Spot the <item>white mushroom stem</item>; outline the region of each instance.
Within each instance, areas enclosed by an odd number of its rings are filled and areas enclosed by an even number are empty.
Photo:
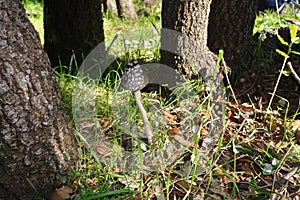
[[[153,134],[151,130],[151,129],[147,116],[146,112],[141,102],[141,95],[140,90],[134,92],[136,102],[140,112],[144,126],[144,127],[148,141],[148,142],[152,142]]]

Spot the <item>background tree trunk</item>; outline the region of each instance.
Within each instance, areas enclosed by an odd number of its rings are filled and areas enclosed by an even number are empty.
[[[197,42],[198,47],[189,46],[185,46],[187,56],[195,60],[199,60],[197,51],[202,52],[204,56],[208,52],[207,45],[207,34],[208,18],[210,10],[210,4],[211,0],[191,1],[183,1],[177,0],[173,1],[169,0],[163,0],[162,7],[162,27],[168,29],[175,30],[187,36]],[[166,65],[178,69],[179,72],[183,74],[188,78],[190,78],[198,74],[198,69],[194,69],[185,61],[177,55],[166,51],[161,51],[161,62]],[[162,35],[162,40],[161,38],[162,45],[169,45],[164,41],[168,41],[168,36]],[[182,41],[179,37],[177,46],[182,46]],[[197,48],[200,47],[201,49]]]
[[[211,11],[209,16],[208,35],[209,33],[208,41],[208,45],[211,50],[216,53],[221,49],[225,50],[224,56],[227,63],[232,69],[235,75],[242,70],[248,69],[245,65],[251,64],[250,63],[253,58],[252,54],[254,46],[252,35],[257,11],[258,1],[256,0],[252,1],[246,0],[232,0],[228,1],[220,0],[213,0],[211,6]]]
[[[117,13],[120,18],[127,18],[135,20],[138,18],[137,13],[136,13],[134,4],[132,0],[104,0],[103,3],[105,13],[108,9],[109,10],[113,13]]]
[[[97,0],[84,0],[80,1],[74,0],[44,0],[44,18],[45,40],[44,49],[48,54],[53,67],[57,66],[61,63],[66,66],[70,65],[71,56],[75,53],[77,62],[79,67],[83,60],[83,57],[87,56],[90,51],[97,45],[104,40],[103,23],[101,9],[101,1]],[[75,67],[73,62],[72,68],[72,72],[76,72]]]
[[[132,0],[116,0],[118,11],[118,15],[121,17],[132,19],[136,20],[138,17],[135,10],[134,4]]]
[[[61,101],[58,86],[52,72],[47,54],[43,50],[37,33],[25,14],[25,10],[18,0],[0,0],[0,47],[1,51],[0,56],[0,163],[0,199],[31,199],[34,193],[34,189],[29,185],[30,181],[42,195],[47,199],[49,198],[49,193],[66,179],[66,171],[70,170],[70,167],[75,165],[78,152],[78,144],[73,134],[73,130],[68,117]]]
[[[118,14],[118,10],[116,2],[116,0],[103,0],[104,12],[107,12],[108,10],[113,13]]]
[[[245,65],[251,64],[254,45],[252,37],[253,28],[256,16],[258,1],[238,0],[227,1],[217,0],[212,0],[211,6],[209,0],[203,0],[199,2],[179,1],[175,1],[163,0],[162,17],[162,26],[165,28],[176,30],[196,40],[205,48],[206,44],[214,53],[218,53],[219,49],[222,49],[226,52],[224,56],[227,63],[232,67],[236,75],[241,69],[245,70]],[[185,71],[182,66],[187,66],[186,64],[182,64],[176,56],[168,52],[162,51],[161,53],[162,63],[170,66],[174,66],[189,77],[196,73],[191,69],[187,67]],[[162,45],[166,39],[162,37]],[[191,47],[189,51],[194,51]]]
[[[210,124],[211,131],[206,136],[208,140],[203,141],[199,154],[199,164],[205,166],[206,164],[206,159],[211,159],[214,147],[219,138],[221,127],[222,105],[221,101],[224,96],[223,77],[220,71],[216,70],[215,73],[216,64],[214,55],[209,50],[207,46],[207,31],[211,0],[190,1],[172,0],[163,0],[162,13],[162,27],[180,32],[182,35],[178,35],[174,39],[174,35],[170,35],[162,30],[162,34],[161,43],[162,49],[168,49],[167,45],[174,46],[175,50],[173,54],[166,51],[161,50],[161,63],[176,69],[188,79],[195,77],[198,77],[199,73],[204,79],[206,83],[208,92],[212,94],[211,97],[212,116],[216,119]]]

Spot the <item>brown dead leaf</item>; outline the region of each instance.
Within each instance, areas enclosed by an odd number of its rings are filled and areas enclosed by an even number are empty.
[[[254,111],[254,109],[252,105],[248,103],[244,103],[238,106],[240,109],[251,111]]]
[[[243,164],[242,163],[241,168],[243,171],[248,173],[249,174],[253,174],[256,172],[252,169],[254,168],[249,167],[247,164]]]
[[[88,184],[91,190],[92,188],[92,190],[95,189],[97,186],[97,184],[94,180],[88,179]]]
[[[233,117],[233,114],[231,110],[229,110],[226,115],[226,119],[231,119],[229,118]]]
[[[168,121],[175,121],[176,116],[173,115],[166,111],[162,111],[163,113],[163,118]]]
[[[106,155],[110,153],[111,152],[111,148],[106,145],[108,144],[102,143],[101,144],[97,144],[95,147],[97,153],[101,155]]]
[[[194,147],[195,143],[194,145],[194,142],[191,142],[186,140],[180,136],[179,135],[175,135],[174,138],[174,139],[183,145],[187,147]]]
[[[85,128],[94,127],[95,123],[91,120],[85,120],[78,122],[79,126],[81,129]]]
[[[202,128],[201,131],[201,135],[202,137],[206,137],[208,134],[209,133],[207,129],[206,128]]]
[[[214,174],[220,176],[226,175],[225,174],[222,169],[218,168],[217,167],[214,171]]]
[[[259,148],[257,149],[263,151],[266,149],[266,145],[264,140],[262,139],[258,139],[254,141],[253,144],[254,145]]]
[[[56,189],[55,190],[52,194],[50,200],[63,200],[72,198],[74,191],[71,187],[66,185],[63,185],[61,186]]]
[[[103,119],[101,122],[101,126],[105,128],[106,128],[112,123],[113,119]]]
[[[208,118],[208,120],[211,116],[211,113],[209,112],[205,112],[203,115],[204,118]]]
[[[173,133],[176,134],[180,131],[179,130],[177,127],[173,127],[172,130]]]
[[[294,120],[291,125],[291,127],[292,131],[296,131],[298,129],[299,131],[300,127],[300,120]]]
[[[179,188],[185,188],[183,189],[188,190],[190,187],[190,183],[186,182],[188,181],[183,180],[180,180],[174,184]]]

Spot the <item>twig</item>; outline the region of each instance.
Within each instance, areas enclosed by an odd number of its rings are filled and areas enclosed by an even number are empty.
[[[298,83],[300,84],[300,78],[296,72],[295,71],[293,67],[292,66],[291,62],[288,62],[287,64],[292,74]]]
[[[277,81],[271,96],[268,107],[267,108],[267,112],[269,112],[272,104],[272,102],[275,96],[275,94],[278,88],[280,80],[281,80],[281,77],[283,73],[285,65],[286,65],[287,59],[288,58],[285,58],[283,63],[282,66],[282,67],[279,74]]]
[[[112,41],[108,47],[106,51],[106,56],[108,54],[112,46],[118,37],[121,32],[120,30],[119,32],[117,32]]]

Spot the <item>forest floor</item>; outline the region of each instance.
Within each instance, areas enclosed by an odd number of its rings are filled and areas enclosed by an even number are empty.
[[[94,109],[96,112],[94,120],[73,121],[78,124],[76,132],[79,137],[82,150],[76,171],[71,171],[67,189],[75,191],[69,198],[77,199],[218,199],[300,199],[300,88],[287,67],[280,71],[284,63],[284,54],[275,53],[277,48],[283,51],[282,44],[275,35],[272,39],[262,42],[258,39],[253,66],[244,70],[244,76],[232,84],[233,90],[227,89],[227,98],[223,99],[224,111],[221,117],[222,128],[211,157],[205,160],[206,166],[200,164],[199,151],[212,125],[210,99],[205,91],[202,79],[189,81],[165,95],[165,86],[158,86],[154,92],[148,89],[142,91],[142,103],[146,108],[156,139],[150,144],[136,137],[143,129],[141,118],[133,97],[130,92],[116,90],[127,59],[137,59],[141,65],[158,62],[160,58],[158,46],[159,38],[151,38],[153,45],[149,47],[130,51],[113,62],[111,71],[95,85],[82,85],[82,77],[75,77],[69,74],[55,73],[62,92],[63,100],[71,118],[76,111],[72,106],[75,94],[87,94],[91,89],[95,99]],[[139,17],[138,21],[120,19],[113,13],[104,13],[104,26],[106,42],[109,45],[118,32],[124,33],[147,27],[160,29],[160,3],[146,8],[141,1],[136,1]],[[254,31],[257,35],[271,32],[283,26],[287,30],[279,33],[289,43],[291,22],[298,23],[299,18],[290,13],[279,17],[273,12],[260,13],[257,18]],[[42,4],[28,0],[24,2],[29,17],[43,39],[43,13]],[[290,55],[289,60],[296,71],[300,71],[299,55]],[[102,135],[96,139],[89,132],[99,126]],[[80,99],[81,103],[87,103],[89,97]],[[270,105],[272,93],[275,89],[276,94]],[[283,74],[277,87],[275,86],[280,74]],[[299,48],[295,46],[294,51],[299,52]],[[136,41],[126,41],[132,44]],[[137,135],[131,133],[137,131]]]

